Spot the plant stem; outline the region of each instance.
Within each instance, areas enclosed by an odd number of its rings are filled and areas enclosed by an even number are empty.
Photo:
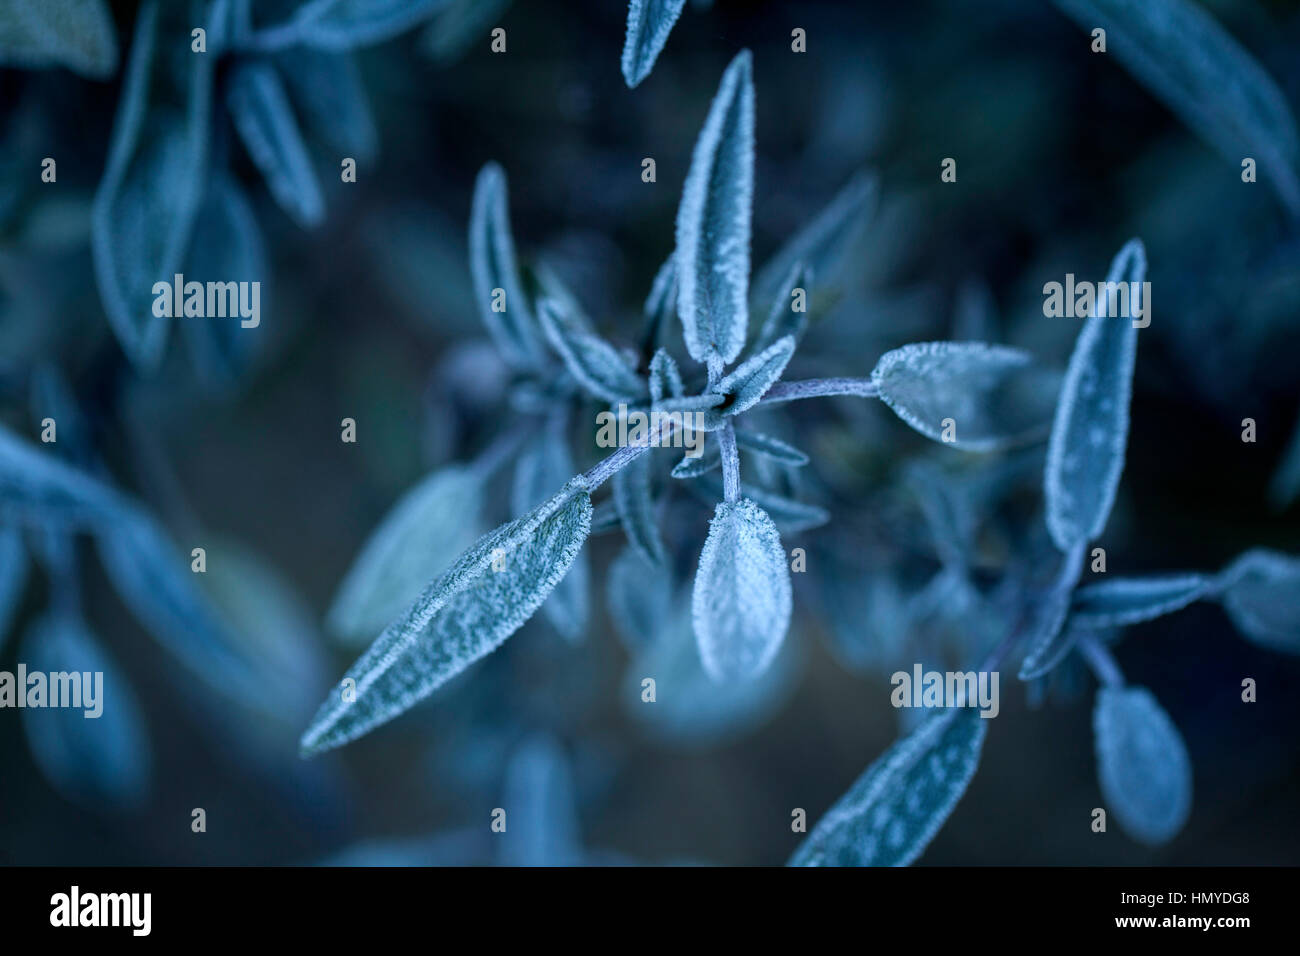
[[[579,477],[580,482],[588,492],[592,492],[617,472],[651,448],[667,441],[673,434],[676,424],[670,417],[659,418],[659,426],[653,430],[640,442],[623,446]]]
[[[840,395],[852,395],[870,398],[879,397],[877,388],[870,379],[858,378],[826,378],[784,382],[779,382],[771,387],[764,395],[759,404],[777,403],[816,397]]]
[[[729,422],[716,432],[721,456],[724,497],[727,502],[734,502],[739,498],[740,480],[739,461],[733,422]]]
[[[1093,636],[1081,636],[1075,645],[1099,681],[1106,687],[1116,688],[1124,686],[1124,678],[1122,672],[1110,651]]]

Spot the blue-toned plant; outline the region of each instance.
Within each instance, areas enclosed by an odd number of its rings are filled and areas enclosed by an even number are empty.
[[[1063,382],[1020,349],[983,343],[935,342],[906,346],[881,356],[870,378],[785,379],[809,318],[790,303],[818,290],[819,270],[866,221],[875,188],[858,178],[750,282],[754,107],[749,53],[741,52],[727,69],[696,144],[678,212],[675,250],[656,277],[638,350],[622,348],[600,336],[578,302],[548,267],[520,267],[509,228],[504,173],[491,164],[478,176],[469,231],[475,295],[491,338],[515,377],[512,406],[525,417],[474,462],[434,473],[402,500],[364,548],[335,604],[335,622],[377,620],[405,602],[323,705],[301,741],[307,755],[336,747],[391,719],[494,650],[542,606],[571,638],[584,630],[585,567],[577,593],[560,594],[589,534],[618,521],[630,545],[609,572],[609,602],[622,637],[643,655],[630,674],[668,673],[689,658],[726,707],[741,709],[781,654],[792,611],[790,563],[778,526],[815,527],[827,514],[772,485],[741,483],[740,450],[752,455],[760,477],[797,472],[810,457],[782,439],[746,427],[749,414],[779,416],[785,404],[803,398],[843,395],[880,398],[903,421],[934,441],[975,452],[1024,446],[1050,435],[1044,482],[1047,530],[1057,556],[1051,579],[1034,590],[1010,576],[1012,621],[980,667],[989,671],[1023,653],[1022,678],[1040,679],[1074,649],[1095,664],[1106,685],[1098,700],[1099,775],[1121,825],[1140,838],[1160,840],[1177,831],[1190,803],[1190,772],[1175,730],[1146,692],[1125,689],[1098,637],[1118,619],[1071,618],[1072,600],[1086,601],[1103,584],[1077,590],[1085,547],[1105,526],[1123,465],[1137,331],[1129,316],[1107,317],[1103,302],[1084,326]],[[977,765],[986,726],[973,710],[959,707],[932,716],[882,757],[824,818],[793,858],[794,863],[906,864],[920,854],[960,797]],[[685,456],[665,477],[652,450],[669,442],[673,420],[575,475],[566,440],[572,422],[604,404],[648,411],[698,411],[707,439],[700,457]],[[514,520],[479,539],[421,590],[417,573],[445,560],[398,543],[461,535],[483,500],[468,489],[487,477],[522,442],[527,450],[516,462]],[[689,619],[674,610],[676,534],[656,519],[672,509],[677,484],[719,495],[695,571]],[[1133,241],[1117,257],[1108,280],[1142,283],[1146,268],[1144,249]],[[674,314],[690,364],[683,368],[667,349]],[[1268,591],[1245,598],[1256,615],[1282,595]],[[955,571],[936,580],[935,601],[951,595]],[[1271,620],[1256,627],[1294,635],[1296,622]],[[1251,580],[1274,582],[1280,565],[1272,561]],[[613,493],[604,505],[592,502],[601,485],[612,479]],[[1168,609],[1193,598],[1180,595],[1149,602]],[[756,332],[749,317],[767,313]]]

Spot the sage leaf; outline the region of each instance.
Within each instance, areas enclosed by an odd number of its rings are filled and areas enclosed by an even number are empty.
[[[672,468],[671,477],[679,479],[685,479],[697,477],[721,466],[721,454],[717,441],[708,444],[702,453],[696,457],[684,456],[680,462]]]
[[[1098,693],[1093,716],[1093,725],[1099,780],[1105,804],[1127,834],[1144,844],[1157,845],[1168,842],[1183,826],[1190,812],[1192,793],[1192,772],[1187,750],[1177,728],[1147,689],[1139,687],[1103,687]]]
[[[988,451],[1027,441],[1046,432],[1050,420],[1056,378],[1034,363],[1029,353],[1010,347],[977,343],[933,342],[907,345],[882,355],[870,376],[882,400],[907,424],[926,437],[972,451]]]
[[[645,392],[645,384],[614,347],[593,333],[581,330],[577,324],[564,321],[560,304],[552,299],[543,299],[537,307],[541,326],[549,342],[579,385],[593,397],[613,403],[633,401]]]
[[[238,651],[238,641],[205,595],[196,587],[188,559],[150,516],[134,508],[122,512],[110,525],[96,531],[96,542],[102,565],[117,594],[158,643],[214,689],[254,709],[265,710],[276,705],[251,661]]]
[[[683,390],[683,384],[678,366],[670,354],[661,348],[654,354],[649,367],[649,389],[652,402],[659,403],[666,397],[681,397]]]
[[[794,866],[907,866],[922,853],[959,801],[978,765],[988,722],[973,708],[951,708],[925,719],[915,731],[892,746],[866,770],[845,795],[824,815],[788,862]]]
[[[483,536],[432,583],[401,617],[392,622],[329,695],[300,741],[305,756],[337,747],[396,717],[501,644],[529,619],[568,571],[588,533],[592,511],[589,492],[575,483],[535,510]]]
[[[808,324],[808,298],[812,284],[812,272],[801,263],[797,262],[780,286],[754,347],[755,352],[761,352],[778,340],[786,336],[792,337],[796,344],[802,339]],[[793,294],[796,289],[803,289],[805,299],[802,310],[795,310]]]
[[[754,98],[751,54],[746,50],[737,55],[727,68],[695,146],[678,211],[676,230],[678,289],[678,309],[687,350],[697,362],[706,362],[714,353],[730,364],[745,343],[747,323],[754,156]]]
[[[622,54],[621,69],[628,88],[635,88],[650,72],[685,4],[685,0],[630,0],[625,43]]]
[[[1098,628],[1126,626],[1150,620],[1181,609],[1209,594],[1212,581],[1202,574],[1188,573],[1164,575],[1146,578],[1119,578],[1103,581],[1080,588],[1074,592],[1071,609],[1071,621],[1081,627]]]
[[[259,296],[266,290],[268,273],[265,245],[255,216],[245,193],[231,175],[223,171],[211,176],[207,192],[193,231],[183,271],[186,276],[201,282],[222,282],[240,281],[261,282]],[[202,379],[211,385],[226,386],[239,380],[253,361],[257,348],[264,343],[266,326],[259,325],[244,327],[244,317],[236,310],[231,313],[190,317],[181,323],[187,344]]]
[[[662,264],[656,275],[643,308],[644,320],[643,345],[648,349],[658,349],[663,340],[672,316],[677,308],[678,294],[678,287],[676,257],[675,253]]]
[[[82,682],[81,707],[26,707],[21,711],[23,729],[35,762],[51,785],[64,796],[84,805],[126,809],[139,806],[147,792],[152,762],[144,718],[129,681],[80,620],[67,613],[55,612],[34,621],[19,646],[20,658],[32,673],[80,675]],[[92,707],[87,695],[98,695]]]
[[[0,526],[22,525],[40,530],[93,528],[111,522],[128,507],[125,498],[112,488],[86,473],[38,449],[0,425]]]
[[[64,66],[81,75],[95,79],[108,79],[116,71],[118,60],[116,33],[111,13],[104,0],[8,0],[0,4],[0,65],[24,68]]]
[[[138,366],[153,370],[163,355],[171,317],[154,315],[154,283],[169,281],[180,266],[205,189],[209,135],[213,57],[190,55],[187,43],[183,53],[177,53],[175,29],[188,36],[189,26],[176,23],[181,14],[173,8],[163,15],[156,0],[141,5],[105,169],[92,207],[92,248],[97,286],[110,324],[126,355]]]
[[[1256,60],[1229,35],[1199,3],[1188,0],[1055,0],[1058,6],[1086,30],[1106,29],[1109,47],[1121,63],[1151,92],[1235,167],[1246,156],[1254,157],[1293,216],[1300,214],[1300,184],[1297,180],[1296,161],[1300,153],[1296,125],[1285,96]]]
[[[665,559],[665,550],[656,520],[650,482],[650,456],[644,453],[615,474],[613,480],[613,495],[623,528],[629,542],[650,564],[657,566],[662,565]]]
[[[1215,585],[1225,609],[1235,626],[1248,638],[1271,649],[1300,654],[1300,559],[1276,551],[1260,548],[1245,552],[1220,574]]]
[[[431,472],[397,501],[362,547],[345,576],[326,618],[331,631],[348,639],[372,638],[419,596],[426,586],[479,537],[479,519],[483,503],[482,478],[470,469],[455,465]]]
[[[795,349],[795,339],[791,336],[785,336],[760,353],[751,357],[719,381],[715,388],[717,392],[730,397],[730,403],[716,413],[728,418],[737,415],[756,405],[766,391],[780,379]]]
[[[569,451],[564,416],[556,415],[540,433],[525,447],[516,464],[512,494],[513,514],[522,515],[544,503],[569,481],[576,469]],[[586,631],[589,615],[590,572],[586,556],[580,553],[573,559],[572,566],[542,607],[543,614],[555,629],[570,642],[580,642]]]
[[[470,220],[469,241],[470,266],[478,308],[485,324],[502,357],[513,367],[519,369],[536,369],[542,365],[542,354],[534,319],[520,278],[508,216],[508,198],[506,177],[500,166],[489,162],[479,173],[476,181]],[[499,288],[503,296],[502,301],[494,294]],[[497,312],[495,305],[500,300],[503,309]]]
[[[736,429],[735,434],[737,445],[742,449],[785,465],[801,467],[809,463],[809,456],[793,446],[771,436],[759,432]]]
[[[523,742],[511,756],[506,769],[502,804],[510,809],[509,825],[499,841],[498,858],[503,866],[571,866],[580,864],[583,856],[575,807],[574,784],[565,756],[558,742],[548,734],[535,734]]]
[[[432,15],[446,4],[448,0],[309,0],[297,10],[293,21],[301,42],[317,48],[336,51],[383,42],[415,26]]]
[[[1019,671],[1019,679],[1026,681],[1038,678],[1053,670],[1073,647],[1079,634],[1065,626],[1073,592],[1082,571],[1084,550],[1083,544],[1079,544],[1060,557],[1055,578],[1045,591],[1031,594],[1024,609],[1027,650]]]
[[[792,601],[791,584],[785,553],[777,529],[769,515],[749,498],[717,504],[695,576],[692,604],[693,623],[704,671],[717,683],[750,679],[766,671],[784,639],[790,620]]]
[[[286,92],[275,69],[265,62],[247,62],[235,67],[229,81],[227,104],[237,130],[254,163],[261,172],[273,197],[283,210],[302,227],[312,227],[324,219],[324,202],[314,170]]]
[[[631,662],[624,678],[623,698],[628,716],[637,723],[646,737],[662,744],[693,751],[720,746],[754,731],[774,716],[795,691],[802,661],[794,641],[783,642],[770,667],[751,680],[717,683],[703,670],[689,609],[683,609],[662,622],[656,636]],[[642,699],[644,677],[654,675],[656,700],[651,706]]]
[[[294,47],[276,54],[275,61],[303,125],[334,150],[362,162],[372,159],[378,151],[378,135],[363,84],[352,55],[348,53],[334,53],[303,47]]]
[[[1106,296],[1099,290],[1097,306],[1080,331],[1061,389],[1049,442],[1044,479],[1048,529],[1057,547],[1064,552],[1076,544],[1096,539],[1104,528],[1112,506],[1123,467],[1129,427],[1129,410],[1138,332],[1129,318],[1135,310],[1130,300],[1126,316],[1107,317]],[[1140,289],[1146,274],[1146,256],[1140,240],[1130,240],[1114,258],[1106,281],[1108,289],[1119,283],[1138,283],[1129,289]]]
[[[848,254],[862,235],[875,209],[878,195],[878,184],[874,175],[863,170],[856,173],[817,216],[765,263],[755,278],[752,297],[759,308],[765,308],[782,296],[788,307],[790,288],[782,288],[797,265],[801,264],[820,289],[838,276],[848,259]]]
[[[667,566],[650,564],[639,550],[628,546],[610,564],[606,579],[606,604],[617,633],[629,650],[641,650],[656,642],[667,622],[673,605],[673,583],[671,574]],[[690,654],[696,655],[692,636]]]

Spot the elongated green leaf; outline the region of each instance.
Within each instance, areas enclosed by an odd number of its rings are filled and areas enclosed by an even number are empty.
[[[432,472],[401,497],[369,537],[345,577],[327,617],[329,626],[336,634],[354,639],[373,637],[419,596],[423,589],[478,537],[479,516],[482,509],[482,479],[469,469],[453,466]]]
[[[340,153],[364,162],[373,158],[378,148],[378,136],[366,93],[352,55],[347,53],[330,53],[303,47],[296,47],[278,53],[275,59],[304,127]]]
[[[1081,587],[1073,595],[1070,620],[1079,626],[1092,628],[1125,626],[1153,619],[1178,610],[1208,595],[1212,581],[1204,575],[1191,573],[1165,575],[1148,578],[1119,578]]]
[[[497,647],[529,619],[569,569],[588,533],[592,511],[589,493],[573,483],[541,507],[485,535],[427,588],[400,618],[392,622],[349,671],[322,706],[300,742],[305,755],[337,747],[394,718]]]
[[[104,569],[120,598],[159,643],[214,689],[258,710],[275,706],[269,698],[268,687],[248,658],[238,651],[238,640],[232,635],[229,626],[195,584],[188,556],[175,546],[161,527],[145,513],[135,509],[123,512],[112,524],[97,532],[96,542]]]
[[[790,866],[907,866],[922,853],[959,801],[978,765],[987,724],[975,708],[953,708],[929,717],[909,736],[897,742],[870,766],[843,797],[826,813],[789,861]]]
[[[38,449],[0,425],[0,525],[22,525],[43,530],[66,528],[82,529],[104,525],[118,517],[127,506],[125,499],[112,488],[83,472]]]
[[[611,402],[629,402],[646,393],[646,385],[615,348],[593,333],[584,331],[575,323],[564,321],[561,304],[551,299],[543,299],[538,306],[538,318],[549,342],[579,384],[593,397]]]
[[[1225,609],[1235,625],[1246,637],[1268,648],[1300,654],[1300,558],[1267,549],[1253,549],[1243,554],[1218,576],[1215,585]]]
[[[678,288],[678,309],[687,349],[696,361],[704,362],[715,353],[729,364],[743,347],[747,330],[754,153],[754,99],[751,56],[747,49],[736,56],[727,68],[695,147],[678,212],[676,229]]]
[[[721,456],[717,441],[708,443],[701,455],[696,457],[684,456],[680,462],[672,468],[671,476],[678,479],[684,479],[697,477],[721,466]]]
[[[308,0],[297,12],[294,19],[302,42],[310,46],[330,50],[343,50],[382,42],[410,29],[446,5],[447,0]]]
[[[650,455],[642,455],[614,475],[613,482],[613,493],[624,531],[630,544],[652,565],[659,566],[665,561],[665,552],[656,519],[650,483]]]
[[[244,322],[252,322],[236,309],[226,309],[228,300],[220,299],[222,310],[230,314],[188,317],[182,324],[185,339],[201,377],[206,383],[220,387],[236,383],[252,363],[259,346],[265,342],[270,326],[261,322],[261,310],[266,306],[269,274],[262,235],[247,196],[233,177],[224,171],[213,174],[190,241],[183,272],[190,279],[201,282],[259,282],[257,325],[245,327]]]
[[[725,417],[735,416],[747,410],[757,403],[768,389],[779,380],[794,352],[795,342],[793,336],[787,336],[775,342],[762,352],[751,357],[719,381],[715,390],[731,398],[731,402],[716,413]]]
[[[819,290],[835,282],[842,267],[847,261],[846,253],[850,251],[870,220],[877,202],[878,188],[876,177],[864,170],[857,173],[812,221],[801,230],[767,261],[756,276],[752,292],[756,308],[769,308],[780,296],[789,305],[789,287],[783,287],[797,264],[802,264]]]
[[[626,36],[621,65],[627,87],[634,88],[651,72],[652,68],[685,4],[685,0],[630,0]]]
[[[649,388],[652,402],[657,403],[669,396],[680,397],[683,392],[683,382],[676,362],[665,350],[659,349],[652,358],[649,369]]]
[[[473,279],[475,296],[482,318],[503,358],[515,368],[538,368],[541,364],[543,355],[534,318],[520,279],[509,222],[507,185],[504,171],[495,163],[488,163],[479,173],[476,181],[471,214],[469,237],[470,267]],[[500,298],[494,290],[501,290]]]
[[[567,423],[563,416],[556,416],[523,450],[516,464],[512,494],[512,510],[515,515],[523,515],[547,501],[573,477],[575,470],[566,435]],[[561,635],[571,642],[579,642],[585,634],[589,616],[590,573],[586,556],[580,553],[576,557],[571,568],[542,607],[543,614]]]
[[[19,652],[29,671],[43,673],[52,686],[58,673],[80,678],[81,696],[78,706],[25,707],[21,712],[24,732],[36,763],[55,789],[69,798],[90,806],[105,805],[118,809],[139,805],[148,787],[152,761],[143,717],[128,679],[78,619],[57,613],[36,620],[23,638]]]
[[[193,56],[177,36],[188,37],[189,19],[173,9],[162,15],[157,1],[141,6],[103,179],[97,190],[92,211],[92,247],[98,288],[109,322],[129,359],[146,370],[156,367],[164,351],[170,318],[154,313],[154,283],[171,281],[181,262],[205,191],[213,56]]]
[[[1054,579],[1044,592],[1031,595],[1024,613],[1027,650],[1018,675],[1021,680],[1033,680],[1051,671],[1073,647],[1078,636],[1077,632],[1065,626],[1073,591],[1082,571],[1084,547],[1080,543],[1061,557]]]
[[[676,255],[675,253],[662,264],[656,275],[643,309],[644,320],[643,345],[648,349],[658,349],[663,341],[672,316],[677,308],[678,292]]]
[[[248,62],[238,66],[230,76],[227,104],[243,143],[265,179],[272,195],[283,210],[301,226],[308,227],[318,224],[324,217],[324,202],[313,168],[285,90],[274,68],[262,62]]]
[[[1192,794],[1191,763],[1181,736],[1167,714],[1144,687],[1104,687],[1098,692],[1093,721],[1099,780],[1106,806],[1125,831],[1137,841],[1152,845],[1164,844],[1179,832],[1190,813]]]
[[[1300,213],[1300,185],[1297,181],[1296,162],[1300,154],[1295,120],[1282,92],[1256,61],[1194,0],[1056,0],[1057,5],[1087,31],[1106,29],[1108,49],[1157,97],[1236,167],[1246,157],[1253,157],[1294,216]]]
[[[763,509],[747,498],[718,504],[702,551],[694,585],[692,608],[694,628],[704,669],[713,680],[721,682],[751,679],[766,671],[778,651],[788,628],[792,604],[791,585],[785,552],[775,525]]]
[[[1033,363],[1030,355],[1016,348],[978,343],[934,342],[906,345],[882,355],[871,375],[880,396],[899,418],[926,437],[972,451],[988,451],[1046,434],[1055,397],[1055,376]]]
[[[809,463],[809,457],[797,448],[771,436],[758,432],[737,429],[735,435],[738,446],[743,449],[786,465],[801,467]]]
[[[629,650],[642,650],[657,640],[674,606],[672,575],[666,566],[649,564],[638,550],[629,546],[623,550],[611,564],[606,577],[606,603],[617,632]],[[690,654],[696,655],[692,637]]]
[[[1099,293],[1094,315],[1087,319],[1079,335],[1063,382],[1050,438],[1044,479],[1049,533],[1060,550],[1065,551],[1079,543],[1094,540],[1105,527],[1122,473],[1129,427],[1129,410],[1138,331],[1129,317],[1137,311],[1129,297],[1125,316],[1107,317],[1106,296]],[[1120,283],[1137,283],[1140,289],[1146,274],[1146,255],[1140,240],[1129,241],[1113,260],[1107,279],[1109,289]]]
[[[103,0],[0,0],[0,65],[28,68],[64,66],[82,75],[96,79],[107,79],[116,71],[118,59],[116,32],[111,14]]]
[[[796,262],[780,285],[754,347],[755,352],[761,352],[783,337],[791,336],[797,345],[807,330],[810,289],[812,285],[812,273],[802,262]],[[800,303],[795,297],[796,290],[802,290],[804,300]]]

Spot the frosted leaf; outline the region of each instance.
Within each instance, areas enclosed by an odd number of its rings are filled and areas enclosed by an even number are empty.
[[[737,445],[742,449],[785,465],[800,467],[807,465],[810,459],[804,452],[785,442],[760,432],[736,429],[735,436]]]
[[[632,89],[648,76],[685,4],[685,0],[630,0],[625,44],[622,53],[621,68],[627,86]]]
[[[1099,781],[1105,805],[1127,834],[1144,844],[1155,845],[1167,842],[1182,828],[1191,810],[1192,776],[1190,760],[1180,733],[1147,689],[1137,687],[1103,688],[1098,692],[1093,718]]]
[[[725,417],[734,416],[746,411],[758,402],[771,386],[779,380],[794,352],[795,342],[793,336],[787,336],[774,343],[762,352],[751,357],[719,381],[715,388],[716,391],[731,398],[730,404],[716,412]]]
[[[775,525],[765,511],[751,500],[743,498],[738,501],[718,503],[701,555],[694,583],[692,610],[694,628],[704,670],[717,683],[753,678],[767,669],[784,639],[789,623],[792,604],[791,585],[785,552]]]
[[[1129,409],[1138,333],[1129,316],[1105,316],[1105,296],[1099,294],[1095,314],[1086,320],[1079,335],[1060,392],[1050,439],[1044,478],[1048,529],[1057,547],[1063,551],[1098,537],[1104,528],[1112,506],[1124,463],[1129,425]],[[1146,273],[1146,256],[1140,240],[1130,240],[1114,258],[1107,279],[1107,283],[1143,283]]]
[[[329,695],[300,742],[305,755],[337,747],[394,718],[496,648],[530,618],[570,568],[588,534],[592,510],[590,495],[573,483],[541,507],[485,535],[425,589],[404,614],[389,625]],[[501,559],[494,571],[494,556]]]
[[[128,679],[79,619],[56,612],[34,621],[17,649],[29,672],[82,674],[83,695],[80,707],[27,707],[21,710],[23,729],[34,758],[42,773],[60,793],[83,804],[127,808],[137,806],[147,793],[152,761],[142,713]],[[85,694],[98,692],[99,716],[89,717]],[[87,686],[85,681],[98,671],[103,679]]]
[[[613,403],[630,402],[645,394],[646,385],[617,350],[594,333],[583,330],[578,323],[566,322],[561,312],[562,306],[555,300],[545,299],[538,304],[538,316],[546,338],[580,386],[593,397]]]
[[[1215,579],[1224,607],[1234,624],[1245,636],[1268,648],[1300,654],[1300,559],[1268,549],[1252,549],[1239,557]]]
[[[1185,0],[1056,0],[1057,5],[1086,30],[1106,29],[1109,51],[1192,129],[1235,166],[1246,156],[1253,157],[1293,215],[1300,214],[1300,184],[1296,180],[1295,164],[1300,153],[1296,125],[1285,96],[1256,60],[1219,25],[1200,3]]]
[[[943,441],[946,420],[951,419],[950,444],[970,451],[986,451],[1029,440],[1047,431],[1055,381],[1050,372],[1034,364],[1028,353],[1009,347],[976,343],[932,342],[904,346],[882,355],[871,375],[881,399],[908,425],[932,440]]]
[[[789,288],[782,288],[796,266],[801,263],[816,283],[825,283],[834,278],[847,259],[846,254],[862,234],[874,211],[877,202],[878,186],[875,175],[860,170],[813,219],[764,264],[754,280],[753,300],[758,308],[766,308],[784,294],[784,305],[789,308]]]
[[[747,325],[754,154],[754,98],[751,54],[746,50],[738,54],[727,68],[695,146],[678,213],[676,228],[678,287],[678,306],[686,347],[695,361],[704,362],[715,352],[729,364],[744,345]]]
[[[368,538],[344,578],[327,617],[330,630],[351,640],[373,637],[419,596],[425,586],[476,540],[482,503],[482,479],[467,468],[453,466],[432,472],[399,499]]]
[[[1126,626],[1150,620],[1181,609],[1208,595],[1212,581],[1202,574],[1186,573],[1143,578],[1119,578],[1103,581],[1080,588],[1074,593],[1071,609],[1071,621],[1081,627],[1094,628]]]
[[[610,565],[606,577],[606,600],[609,614],[619,636],[630,650],[641,650],[653,644],[659,637],[673,606],[673,580],[667,567],[651,565],[635,548],[627,547]],[[696,655],[692,639],[691,654]]]
[[[665,550],[656,519],[650,484],[650,454],[643,454],[616,473],[613,478],[613,495],[623,528],[629,542],[652,565],[662,565],[665,560]]]
[[[64,66],[81,75],[96,79],[107,79],[117,70],[118,54],[115,26],[109,9],[103,0],[11,0],[0,4],[0,65],[24,68]]]
[[[153,315],[153,284],[178,272],[206,186],[208,140],[211,118],[212,57],[191,55],[186,44],[183,54],[159,44],[159,20],[167,19],[170,28],[181,13],[172,8],[163,13],[154,1],[141,6],[112,135],[106,168],[96,193],[92,210],[91,235],[96,281],[108,320],[126,355],[139,366],[152,370],[162,358],[171,319]]]
[[[237,66],[230,77],[227,98],[227,105],[241,139],[254,163],[261,172],[273,197],[283,210],[301,226],[310,227],[320,223],[324,217],[324,202],[314,170],[286,92],[276,71],[267,63],[251,62]]]
[[[470,268],[479,312],[501,355],[513,368],[535,368],[541,365],[543,355],[535,322],[519,274],[508,215],[508,199],[506,177],[500,166],[489,162],[480,172],[476,180],[470,219],[469,240]],[[494,289],[504,291],[504,311],[493,311]]]
[[[875,761],[818,823],[789,861],[790,866],[907,866],[922,853],[963,794],[978,764],[988,722],[973,708],[953,708],[929,717],[910,735],[897,742]]]

